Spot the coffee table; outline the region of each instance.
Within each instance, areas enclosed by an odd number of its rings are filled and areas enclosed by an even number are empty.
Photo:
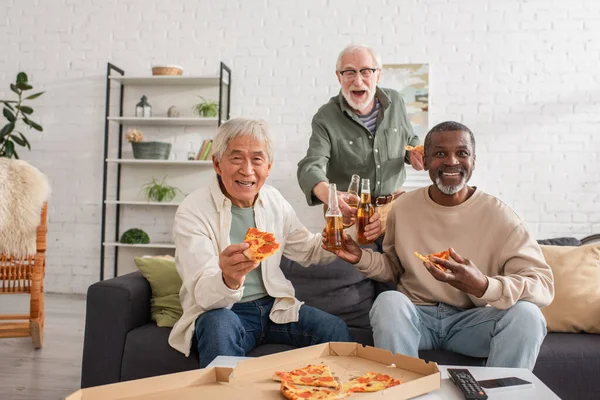
[[[503,368],[481,367],[474,367],[439,365],[441,373],[442,380],[440,389],[415,398],[421,400],[464,400],[462,394],[449,378],[447,371],[448,368],[467,368],[475,378],[477,380],[481,380],[506,377],[517,377],[533,383],[533,388],[517,389],[507,390],[500,392],[487,391],[489,400],[506,400],[510,399],[529,400],[561,400],[546,385],[529,370],[522,368]],[[207,367],[213,367],[217,366],[235,368],[238,362],[250,358],[247,357],[217,356]]]

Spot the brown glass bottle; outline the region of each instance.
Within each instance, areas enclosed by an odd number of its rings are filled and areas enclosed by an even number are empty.
[[[331,251],[336,251],[343,248],[343,227],[342,214],[339,208],[337,194],[337,189],[335,184],[330,184],[329,187],[328,204],[328,208],[325,215],[326,221],[326,225],[325,229],[326,235],[326,240],[325,247]]]
[[[370,183],[369,179],[362,179],[361,184],[361,191],[360,202],[358,207],[357,216],[357,240],[358,244],[367,244],[372,242],[365,237],[365,228],[369,221],[370,217],[374,214],[375,210],[371,202],[370,187]]]

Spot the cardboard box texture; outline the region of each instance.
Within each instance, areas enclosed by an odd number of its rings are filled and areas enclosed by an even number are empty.
[[[279,383],[272,380],[274,371],[287,371],[311,364],[324,364],[329,366],[333,373],[342,383],[369,371],[385,373],[401,380],[402,384],[380,392],[353,394],[350,399],[388,398],[397,400],[412,398],[440,388],[441,377],[437,364],[401,355],[393,355],[388,351],[354,343],[332,342],[241,361],[234,369],[218,367],[161,376],[97,387],[83,389],[67,397],[66,400],[98,400],[102,399],[141,400],[177,399],[181,400],[216,399],[283,399]]]

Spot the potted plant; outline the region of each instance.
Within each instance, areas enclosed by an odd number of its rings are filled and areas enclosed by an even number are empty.
[[[165,183],[166,176],[159,182],[154,176],[151,181],[143,186],[147,201],[165,202],[169,202],[175,198],[177,192],[182,192],[177,188],[169,185]]]
[[[149,142],[143,142],[144,137],[141,130],[130,128],[126,135],[126,139],[132,144],[133,155],[135,159],[158,159],[165,160],[169,158],[171,147],[171,143],[153,141]]]
[[[120,243],[131,244],[150,244],[150,239],[148,234],[142,230],[137,228],[131,228],[123,233],[120,239]]]
[[[19,120],[29,127],[41,132],[44,129],[38,124],[29,118],[34,111],[30,106],[24,105],[25,100],[34,100],[45,92],[39,92],[23,98],[25,92],[33,89],[28,80],[27,75],[23,72],[19,72],[17,76],[14,84],[10,84],[10,89],[19,96],[17,100],[0,100],[4,105],[3,114],[7,122],[0,131],[0,157],[14,158],[18,159],[19,157],[14,144],[31,149],[30,143],[20,130]]]
[[[193,106],[193,110],[197,113],[199,117],[216,117],[218,109],[218,103],[214,101],[210,100],[206,100],[203,96],[197,96],[203,101]]]

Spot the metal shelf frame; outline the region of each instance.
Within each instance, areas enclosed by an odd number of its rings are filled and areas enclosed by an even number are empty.
[[[123,113],[124,92],[127,85],[194,85],[219,87],[218,114],[216,121],[210,119],[190,121],[190,125],[209,125],[216,122],[217,127],[230,118],[231,95],[231,69],[221,62],[218,76],[174,77],[155,76],[149,77],[126,77],[124,70],[109,62],[106,71],[106,91],[104,125],[104,144],[101,223],[100,244],[100,281],[104,280],[105,272],[105,257],[109,247],[113,247],[114,256],[113,277],[118,276],[118,261],[119,247],[145,247],[152,248],[152,245],[140,246],[128,246],[119,244],[121,205],[126,205],[131,202],[121,201],[121,169],[124,164],[153,164],[148,162],[129,160],[122,160],[123,126],[131,122],[131,118],[125,120]],[[116,163],[116,193],[112,200],[107,198],[108,186],[108,167],[110,163]],[[117,159],[107,159],[111,143],[110,138],[111,125],[118,126],[117,151]],[[115,213],[114,217],[115,225],[113,240],[107,239],[107,205],[115,206]],[[110,116],[111,102],[111,92],[114,88],[112,84],[117,85],[116,89],[119,93],[119,114],[117,119]],[[189,165],[210,164],[210,162],[188,162]],[[161,244],[158,248],[175,248],[170,244]],[[164,125],[168,122],[156,121],[158,125]]]

